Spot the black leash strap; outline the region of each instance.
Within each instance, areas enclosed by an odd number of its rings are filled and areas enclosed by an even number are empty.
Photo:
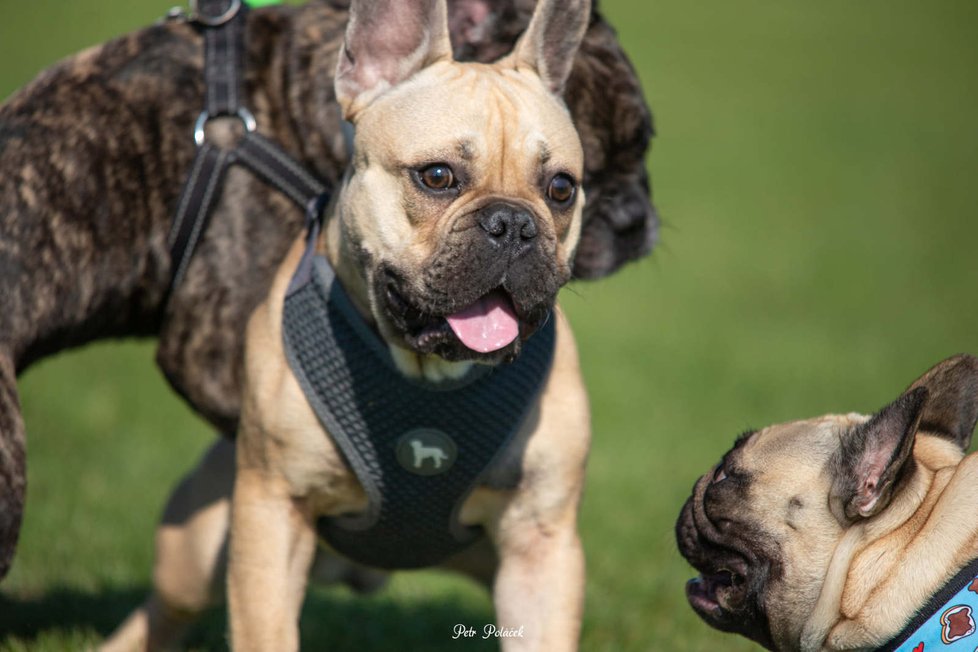
[[[245,96],[242,62],[244,58],[248,7],[240,0],[192,0],[189,19],[204,31],[204,75],[206,88],[205,105],[194,126],[194,139],[198,148],[187,180],[181,192],[168,240],[171,256],[171,272],[170,295],[179,286],[221,194],[228,166],[239,164],[252,172],[265,183],[281,192],[304,210],[328,190],[326,186],[276,144],[257,133],[255,118],[243,104]],[[206,142],[205,126],[210,119],[227,116],[240,118],[246,132],[235,148],[228,151]]]

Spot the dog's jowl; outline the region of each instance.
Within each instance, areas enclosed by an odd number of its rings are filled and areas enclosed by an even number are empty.
[[[245,170],[231,169],[181,284],[167,297],[172,270],[167,237],[195,153],[194,126],[205,105],[203,29],[195,21],[177,17],[82,52],[51,68],[0,105],[0,577],[11,562],[25,496],[25,433],[18,405],[15,376],[41,357],[99,338],[159,334],[158,362],[174,388],[222,433],[235,433],[241,408],[243,324],[268,291],[275,271],[303,224],[302,211]],[[592,200],[583,212],[580,243],[570,265],[578,278],[598,278],[650,250],[658,223],[651,207],[644,158],[651,134],[651,120],[634,73],[609,26],[593,11],[564,95],[588,153],[578,180]],[[244,40],[242,103],[254,114],[258,134],[275,142],[330,188],[340,184],[348,158],[332,80],[350,6],[345,0],[311,0],[304,5],[271,7],[247,12]],[[532,4],[507,0],[451,0],[448,21],[455,50],[462,58],[491,61],[508,52],[530,18]],[[549,289],[528,280],[545,261],[529,256],[525,273],[508,280],[524,302],[540,303]],[[394,301],[382,327],[410,338],[417,317]],[[240,122],[216,118],[207,124],[207,141],[220,145],[234,141]],[[492,348],[510,336],[513,323],[495,295],[485,305],[496,308],[500,328],[478,346]],[[395,283],[405,283],[404,269],[388,259],[388,268],[370,278],[380,284],[388,271]],[[463,338],[474,334],[477,325],[460,312],[454,322]],[[510,218],[490,211],[482,219],[495,228]],[[429,347],[453,346],[441,335],[424,335]],[[416,131],[427,134],[441,120],[438,115]],[[459,184],[482,183],[477,177],[457,177]],[[443,289],[432,269],[432,289]],[[499,357],[511,355],[519,345],[510,345]],[[425,176],[437,184],[439,168]],[[206,5],[240,6],[229,0]],[[444,107],[460,106],[455,96]],[[538,243],[552,236],[541,231]]]
[[[745,635],[775,651],[883,650],[905,652],[941,649],[976,649],[978,636],[963,648],[945,647],[976,632],[970,617],[978,598],[978,453],[966,454],[978,416],[978,358],[964,354],[941,362],[912,384],[900,397],[874,415],[833,415],[772,426],[744,434],[713,469],[698,480],[676,526],[679,550],[702,575],[687,584],[689,604],[707,623],[719,629]]]

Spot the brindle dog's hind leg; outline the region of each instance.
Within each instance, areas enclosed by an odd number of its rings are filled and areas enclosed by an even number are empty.
[[[25,432],[16,387],[16,376],[15,365],[11,357],[5,353],[0,353],[0,578],[6,575],[12,561],[22,520],[26,486]]]

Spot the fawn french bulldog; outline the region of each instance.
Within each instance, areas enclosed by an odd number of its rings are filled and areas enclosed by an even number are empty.
[[[978,592],[978,453],[966,454],[978,416],[978,357],[961,355],[945,360],[924,374],[893,402],[874,415],[831,415],[772,426],[742,435],[718,465],[698,480],[675,529],[681,554],[702,574],[687,584],[687,597],[694,610],[712,627],[745,635],[772,650],[794,651],[889,650],[932,650],[931,635],[942,647],[975,632],[972,607],[956,602]],[[946,609],[935,593],[953,600]],[[934,610],[933,623],[919,623]]]
[[[298,648],[298,614],[320,538],[353,561],[390,569],[446,564],[492,581],[499,630],[520,634],[502,639],[505,650],[576,650],[583,604],[584,562],[576,525],[590,435],[588,405],[571,330],[556,304],[558,290],[569,280],[582,227],[584,152],[561,94],[590,16],[588,0],[542,0],[513,52],[492,64],[459,63],[452,58],[444,0],[354,2],[335,76],[336,98],[355,130],[353,162],[319,228],[295,242],[247,327],[242,419],[233,451],[215,452],[183,486],[182,514],[160,527],[155,593],[110,642],[109,649],[124,649],[167,640],[188,611],[185,595],[206,595],[222,572],[222,545],[229,526],[227,582],[232,644],[237,650],[288,650]],[[466,432],[508,417],[498,451],[486,451]],[[317,386],[323,365],[302,366],[302,358],[326,341],[338,343],[324,357],[341,369]],[[289,326],[310,310],[305,301],[327,305],[319,329]],[[233,495],[215,496],[213,478],[233,478]],[[395,439],[380,424],[392,410]],[[354,406],[332,402],[346,392]],[[350,412],[375,410],[359,421]],[[464,415],[439,421],[439,412]],[[470,476],[452,475],[469,465]],[[439,494],[442,479],[450,501]],[[475,413],[458,406],[467,400]]]

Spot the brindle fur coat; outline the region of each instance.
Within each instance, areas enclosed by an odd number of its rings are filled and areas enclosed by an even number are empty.
[[[175,389],[222,433],[234,433],[238,416],[243,324],[267,290],[275,268],[301,228],[302,214],[290,201],[238,167],[228,175],[221,200],[182,283],[166,302],[170,265],[167,237],[177,198],[195,153],[191,128],[203,105],[203,40],[199,29],[183,20],[165,21],[79,53],[49,68],[0,107],[0,552],[0,578],[9,569],[22,516],[26,483],[25,436],[14,377],[43,356],[100,338],[158,335],[158,363]],[[574,271],[578,278],[599,278],[651,250],[658,229],[644,163],[653,125],[635,73],[607,23],[595,10],[565,94],[586,151],[585,189],[588,200]],[[347,14],[344,0],[313,0],[303,6],[281,6],[250,12],[247,32],[246,103],[256,117],[260,130],[332,185],[341,177],[347,157],[331,80]],[[459,58],[490,61],[508,51],[529,20],[533,0],[449,0],[453,42]]]

